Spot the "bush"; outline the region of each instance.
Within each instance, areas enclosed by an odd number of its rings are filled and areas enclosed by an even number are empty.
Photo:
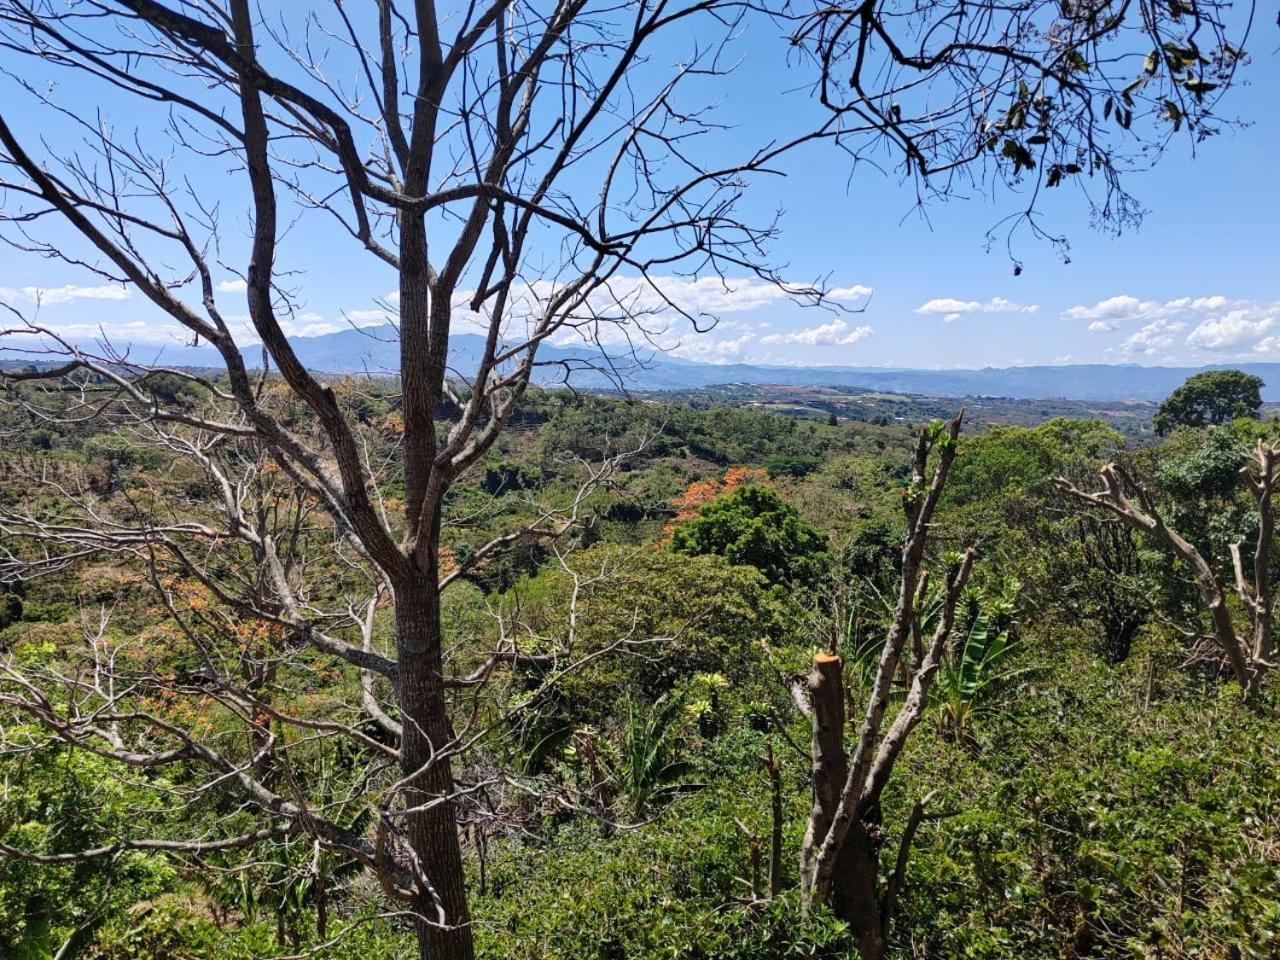
[[[814,585],[827,571],[829,564],[826,539],[770,488],[752,484],[737,487],[700,508],[697,516],[679,524],[673,530],[671,546],[676,553],[723,556],[733,564],[754,566],[773,584]]]
[[[760,638],[784,642],[795,616],[768,588],[759,572],[750,567],[732,566],[719,556],[689,557],[651,549],[601,545],[584,552],[572,561],[578,571],[606,574],[578,595],[576,656],[581,657],[628,638],[640,644],[595,659],[584,668],[559,679],[553,699],[557,715],[566,723],[596,723],[616,715],[618,703],[629,693],[651,703],[698,673],[722,673],[740,697],[763,695],[777,683],[764,668]],[[564,571],[550,570],[514,589],[512,601],[522,604],[524,621],[531,633],[560,641],[573,582]],[[534,670],[527,681],[535,684],[542,674]]]
[[[489,885],[477,908],[494,921],[477,928],[479,957],[494,960],[778,960],[782,958],[848,958],[854,956],[845,925],[824,915],[802,916],[796,897],[787,895],[756,913],[732,902],[748,891],[735,879],[745,868],[746,842],[733,818],[756,821],[763,799],[731,787],[688,799],[660,822],[607,840],[591,825],[563,830],[535,852],[507,843],[498,848],[488,867]],[[804,797],[796,793],[791,826],[800,826]]]
[[[1023,694],[980,725],[981,750],[949,749],[937,739],[920,738],[909,760],[915,790],[942,789],[936,806],[959,812],[919,843],[912,861],[908,914],[901,934],[927,955],[1028,960],[1068,957],[1256,958],[1280,956],[1280,849],[1266,839],[1280,832],[1280,781],[1275,776],[1274,718],[1241,709],[1227,688],[1219,696],[1142,648],[1121,667],[1101,665],[1088,651],[1091,639],[1081,636],[1055,652],[1023,650],[1018,664],[1040,666]]]

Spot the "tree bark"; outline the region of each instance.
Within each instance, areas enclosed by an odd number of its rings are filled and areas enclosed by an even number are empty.
[[[810,883],[822,845],[833,820],[847,775],[848,761],[844,746],[845,707],[842,662],[836,654],[820,653],[813,657],[813,669],[806,682],[810,699],[812,732],[811,739],[812,807],[801,852],[801,874],[804,881],[804,896],[807,907],[815,892]]]
[[[836,654],[820,653],[814,656],[813,668],[807,682],[812,704],[812,758],[813,806],[802,850],[802,877],[811,878],[824,840],[835,816],[848,774],[848,758],[844,747],[845,701],[842,662]],[[851,924],[860,947],[862,960],[876,960],[883,955],[883,938],[877,891],[878,853],[867,825],[863,823],[863,811],[859,811],[839,851],[831,879],[830,906],[835,915]],[[814,890],[805,889],[806,900],[813,896]]]
[[[879,859],[879,818],[872,811],[860,811],[852,823],[838,857],[831,891],[831,907],[834,914],[851,925],[858,948],[860,960],[882,960],[886,953],[886,924],[881,912],[881,903],[878,887]]]
[[[405,778],[412,778],[405,796],[409,808],[423,808],[409,814],[406,826],[408,844],[417,861],[422,889],[412,906],[421,917],[416,924],[421,960],[470,960],[474,956],[460,838],[458,828],[450,754],[453,738],[445,697],[439,595],[434,568],[396,587],[396,636],[400,667],[399,697],[403,718],[401,766]],[[434,565],[435,550],[427,550],[426,555]]]

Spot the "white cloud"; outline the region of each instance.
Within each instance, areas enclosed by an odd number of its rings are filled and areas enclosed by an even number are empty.
[[[612,278],[591,292],[586,303],[575,310],[575,319],[596,319],[604,321],[642,320],[651,334],[661,334],[669,331],[654,328],[653,321],[663,324],[678,321],[681,314],[702,317],[748,312],[781,303],[793,298],[804,299],[803,288],[782,286],[752,277],[724,278],[716,276],[693,279],[673,276],[644,277],[621,275]],[[562,289],[562,285],[549,279],[514,285],[508,298],[507,313],[514,321],[539,315],[546,303]],[[827,297],[834,300],[852,301],[867,298],[874,290],[868,285],[856,284],[828,290]],[[455,308],[468,308],[473,291],[461,290],[454,293]],[[392,291],[379,300],[394,309],[401,301],[398,292]]]
[[[924,315],[942,315],[945,322],[950,323],[959,319],[964,315],[978,313],[1011,313],[1032,314],[1038,311],[1039,305],[1027,305],[1019,304],[1002,297],[993,297],[986,301],[965,301],[954,298],[936,298],[928,301],[917,308],[914,312]]]
[[[837,300],[859,300],[868,297],[874,292],[872,287],[860,284],[856,284],[849,287],[840,287],[832,289],[828,292],[828,297]]]
[[[132,288],[122,284],[109,284],[97,286],[83,286],[68,284],[57,288],[44,288],[33,286],[26,286],[19,291],[9,288],[0,288],[0,299],[9,300],[21,299],[44,306],[52,306],[70,303],[80,300],[98,300],[119,301],[129,299],[132,295]]]
[[[1254,308],[1242,308],[1230,310],[1224,314],[1208,318],[1191,331],[1186,340],[1189,346],[1213,350],[1231,349],[1257,343],[1275,324],[1279,312],[1274,306],[1269,310]]]
[[[1152,355],[1174,343],[1171,335],[1187,327],[1191,328],[1184,340],[1184,345],[1198,351],[1229,352],[1270,352],[1273,348],[1266,336],[1280,325],[1280,301],[1263,301],[1222,296],[1182,297],[1166,300],[1143,300],[1131,295],[1118,295],[1090,305],[1079,305],[1062,312],[1065,319],[1089,322],[1090,332],[1112,332],[1131,322],[1145,324],[1120,345],[1120,352]]]
[[[317,336],[335,332],[345,329],[349,329],[349,325],[343,320],[328,320],[323,315],[312,312],[301,312],[291,317],[280,317],[280,327],[286,335],[292,337],[302,337]]]
[[[740,358],[743,347],[756,339],[755,334],[749,332],[732,339],[716,339],[709,336],[698,336],[687,338],[679,343],[669,346],[664,346],[665,350],[673,355],[687,359],[716,363],[734,362]]]
[[[846,321],[838,318],[828,323],[786,334],[772,334],[762,338],[761,343],[766,344],[787,343],[807,345],[851,345],[872,334],[873,328],[868,325],[861,325],[850,329]]]
[[[599,309],[620,306],[638,313],[667,313],[671,311],[668,301],[681,310],[693,314],[720,314],[753,310],[786,300],[789,295],[786,290],[774,284],[750,278],[726,279],[707,277],[692,280],[678,277],[655,277],[650,284],[639,277],[620,277],[612,280],[599,292],[593,296],[593,304]]]
[[[592,293],[587,307],[598,314],[616,317],[622,315],[674,318],[680,310],[691,315],[718,315],[750,311],[784,302],[801,294],[801,288],[787,288],[755,278],[721,278],[717,276],[694,279],[671,276],[657,276],[647,279],[637,276],[616,276]],[[545,302],[560,286],[549,281],[535,281],[527,286],[526,296],[536,302]],[[871,287],[857,285],[833,289],[828,295],[834,299],[860,299],[870,294]],[[519,313],[517,306],[521,297],[513,296],[513,313]]]
[[[1141,301],[1134,297],[1126,295],[1120,295],[1100,301],[1092,306],[1077,305],[1064,311],[1062,315],[1066,319],[1095,321],[1089,328],[1096,331],[1115,330],[1120,321],[1142,319],[1154,308],[1160,305],[1152,301]]]
[[[360,309],[343,311],[343,316],[352,323],[358,326],[379,325],[389,323],[396,319],[396,314],[385,309]]]
[[[773,321],[763,310],[805,298],[804,288],[781,286],[752,276],[691,278],[672,276],[616,276],[593,292],[586,303],[576,308],[563,332],[565,340],[668,345],[678,355],[711,359],[740,357],[745,346],[768,332]],[[315,336],[359,326],[372,326],[395,321],[400,298],[397,290],[368,301],[331,305],[325,310],[280,316],[281,326],[289,336]],[[156,315],[140,327],[123,325],[139,318],[76,315],[57,327],[82,335],[90,330],[116,331],[121,342],[164,342],[187,335]],[[505,336],[522,336],[528,324],[564,286],[554,280],[516,284],[508,301]],[[33,302],[37,292],[44,304],[59,304],[82,300],[128,300],[132,288],[121,285],[86,287],[69,285],[53,289],[0,289],[0,298]],[[850,345],[871,334],[871,326],[856,326],[845,320],[836,320],[783,336],[776,341],[807,345]],[[474,314],[468,309],[472,291],[460,290],[453,297],[457,330],[487,325],[487,310]],[[828,298],[857,305],[874,292],[868,284],[848,284],[827,290]],[[246,290],[246,281],[227,275],[214,285],[219,294],[236,294]],[[684,315],[698,318],[698,327],[705,329],[713,318],[720,318],[715,336],[691,335]],[[249,323],[227,317],[237,338],[255,339]]]
[[[1162,350],[1169,348],[1175,342],[1175,335],[1186,326],[1182,322],[1159,319],[1145,325],[1125,340],[1120,347],[1121,352],[1132,354],[1140,353],[1151,357]]]

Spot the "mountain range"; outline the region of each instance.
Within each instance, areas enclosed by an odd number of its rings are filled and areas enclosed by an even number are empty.
[[[1209,368],[1095,364],[1071,364],[969,369],[923,369],[843,366],[776,366],[741,363],[716,364],[691,361],[655,352],[621,363],[606,363],[602,353],[591,347],[566,347],[544,344],[539,350],[540,366],[534,381],[544,385],[563,383],[568,370],[570,384],[583,390],[614,390],[620,384],[635,392],[690,390],[730,384],[816,386],[945,397],[983,396],[1012,398],[1111,401],[1160,401],[1191,375]],[[394,326],[345,330],[320,336],[292,338],[292,343],[302,363],[314,371],[333,374],[391,374],[398,365],[399,346]],[[167,347],[156,353],[156,362],[167,366],[220,367],[217,353],[210,347]],[[474,368],[484,346],[484,338],[473,333],[451,336],[450,365],[463,376]],[[1248,363],[1228,366],[1260,377],[1264,381],[1263,400],[1280,402],[1280,363]],[[245,349],[246,360],[254,360],[253,350]],[[133,358],[143,360],[144,352],[138,349]]]

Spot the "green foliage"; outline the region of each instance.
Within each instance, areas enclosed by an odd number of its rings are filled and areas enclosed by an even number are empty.
[[[170,895],[151,901],[142,901],[132,906],[123,916],[117,917],[103,929],[93,945],[84,955],[84,960],[168,960],[172,958],[215,957],[227,949],[223,937],[210,919],[192,912],[189,903]]]
[[[902,543],[904,535],[900,525],[885,519],[877,518],[860,525],[852,536],[842,547],[839,554],[839,569],[850,578],[867,580],[881,588],[886,588],[901,568]]]
[[[106,858],[49,867],[14,859],[0,859],[0,956],[47,960],[63,949],[66,957],[79,956],[103,926],[121,922],[130,905],[158,896],[173,885],[177,876],[161,859],[130,852],[114,859]],[[0,794],[0,842],[37,854],[54,854],[104,844],[121,835],[132,835],[145,795],[122,778],[110,763],[87,753],[62,749],[46,749],[4,762],[5,788]],[[162,811],[149,811],[151,822],[162,820]],[[6,732],[21,735],[21,727]]]
[[[1004,960],[1048,960],[1061,957],[1272,958],[1280,945],[1280,852],[1268,840],[1280,827],[1280,783],[1271,772],[1279,760],[1272,716],[1240,711],[1225,691],[1221,697],[1191,685],[1173,664],[1134,657],[1121,668],[1103,666],[1075,639],[1054,654],[1035,658],[1038,680],[983,724],[981,752],[919,742],[910,760],[912,775],[941,786],[937,804],[960,812],[918,847],[910,868],[914,890],[903,925],[916,949],[929,956],[958,956]]]
[[[14,593],[2,592],[0,596],[0,631],[23,618],[24,610],[22,599]]]
[[[946,492],[948,502],[955,505],[990,504],[1019,499],[1036,490],[1061,469],[1063,463],[1079,459],[1093,461],[1101,459],[1123,444],[1122,436],[1101,422],[1055,418],[1035,428],[1015,427],[996,427],[976,435],[967,435],[961,439],[960,450],[949,477]]]
[[[140,381],[142,389],[167,405],[193,406],[208,396],[206,388],[187,377],[165,371],[148,372]]]
[[[1262,403],[1260,391],[1264,384],[1260,378],[1235,370],[1210,370],[1192,376],[1171,394],[1160,406],[1155,415],[1154,424],[1157,434],[1162,436],[1181,426],[1196,428],[1222,424],[1241,417],[1256,417]]]
[[[771,488],[748,483],[736,488],[703,506],[695,517],[676,526],[671,538],[671,547],[676,553],[723,556],[732,563],[755,566],[770,583],[813,585],[826,573],[829,561],[826,539]]]
[[[701,674],[723,675],[736,696],[744,700],[777,697],[776,683],[765,668],[760,639],[787,645],[798,614],[768,588],[760,573],[752,567],[731,565],[720,556],[690,557],[656,549],[598,545],[574,558],[573,565],[580,571],[608,571],[608,575],[578,592],[576,650],[579,656],[596,655],[579,669],[559,677],[543,695],[542,707],[515,732],[523,757],[517,765],[526,770],[538,769],[580,726],[604,727],[618,716],[618,706],[628,695],[641,702],[654,702]],[[558,638],[567,620],[573,581],[565,571],[549,570],[513,589],[511,602],[520,604],[524,621],[532,634]],[[548,681],[546,670],[530,667],[520,677],[528,687]],[[601,651],[622,641],[632,643],[611,656],[599,656]]]
[[[1212,428],[1205,432],[1180,436],[1161,450],[1154,472],[1156,487],[1164,496],[1164,513],[1172,526],[1198,546],[1210,561],[1226,565],[1230,544],[1254,539],[1257,528],[1256,510],[1240,479],[1240,470],[1246,463],[1247,446],[1239,433],[1229,425]]]
[[[791,477],[796,478],[804,477],[818,468],[820,461],[815,457],[796,455],[775,455],[767,458],[764,462],[765,468],[771,478]]]
[[[1015,581],[998,584],[995,590],[984,595],[973,595],[969,602],[972,608],[969,623],[956,646],[947,652],[931,691],[936,704],[940,729],[957,743],[971,744],[975,742],[973,725],[980,713],[990,709],[992,700],[999,687],[1026,672],[1027,668],[1009,669],[1003,665],[1011,651],[1010,636],[1019,586]]]
[[[1145,562],[1138,534],[1132,528],[1112,518],[1080,510],[1063,499],[1049,501],[1057,510],[1038,511],[1031,516],[1038,547],[1027,563],[1028,589],[1044,614],[1093,630],[1096,637],[1095,648],[1108,662],[1119,663],[1127,658],[1139,630],[1146,624],[1155,607],[1157,584],[1152,572],[1160,569],[1162,558],[1157,555],[1155,564]]]
[[[537,489],[544,481],[540,470],[527,468],[518,463],[503,461],[486,467],[480,486],[484,491],[492,496],[510,492]]]
[[[631,698],[627,698],[625,723],[622,740],[621,761],[617,770],[618,785],[627,801],[630,816],[635,820],[643,819],[650,811],[661,807],[681,793],[697,788],[687,780],[692,765],[676,756],[679,734],[679,726],[686,703],[685,695],[668,694],[646,709]]]
[[[521,788],[466,796],[464,805],[497,803],[488,844],[465,842],[481,956],[506,960],[855,958],[845,926],[798,908],[796,858],[810,801],[806,727],[779,678],[802,676],[816,644],[837,639],[858,716],[881,648],[900,561],[906,425],[875,427],[842,412],[837,424],[720,405],[702,409],[534,391],[500,449],[451,493],[447,532],[458,562],[542,502],[565,504],[578,479],[568,454],[591,456],[655,436],[588,505],[594,523],[559,540],[564,567],[541,541],[492,559],[442,597],[451,670],[463,675],[484,662],[500,628],[529,654],[560,650],[573,616],[573,656],[495,670],[476,715],[456,719],[485,738],[478,756]],[[1244,712],[1208,673],[1184,669],[1181,636],[1167,626],[1187,576],[1136,532],[1072,508],[1045,481],[1061,472],[1086,488],[1123,439],[1099,422],[1055,419],[1033,428],[1007,426],[965,436],[936,527],[940,549],[978,542],[985,580],[966,595],[925,723],[910,738],[883,801],[887,874],[907,809],[935,789],[932,811],[954,815],[923,823],[909,865],[892,955],[1030,960],[1070,957],[1223,960],[1280,956],[1280,759],[1274,691]],[[411,960],[415,938],[358,865],[293,839],[191,859],[134,853],[53,868],[0,859],[0,957],[159,960],[313,954],[321,960]],[[137,835],[231,836],[246,827],[246,812],[216,787],[192,801],[185,763],[143,774],[36,740],[0,757],[0,840],[37,852],[58,852]],[[1123,454],[1172,520],[1222,562],[1227,542],[1252,536],[1251,506],[1237,474],[1248,445],[1268,428],[1250,420],[1174,432],[1157,445]],[[84,606],[113,608],[112,634],[147,637],[168,618],[114,563],[67,570],[0,597],[0,654],[8,665],[84,674],[86,662],[75,650]],[[90,488],[106,509],[128,504],[143,473],[172,484],[175,518],[210,495],[200,478],[121,434],[23,428],[24,450],[4,456],[0,499],[55,516],[57,497],[27,489],[44,472]],[[327,750],[319,733],[292,742],[291,767],[309,803],[369,838],[369,754]],[[770,795],[760,762],[768,738],[783,768],[784,894],[772,903],[747,908],[748,836],[768,836]],[[372,731],[359,712],[359,687],[318,663],[300,686],[272,680],[273,703]],[[778,488],[738,487],[660,540],[673,497],[727,465],[768,466]],[[394,465],[397,439],[379,437],[397,399],[338,384],[339,401],[370,429],[370,452]],[[245,758],[222,707],[199,708],[221,749]],[[157,644],[155,665],[185,678],[198,668],[186,647]],[[310,579],[320,591],[347,591],[344,566],[321,555]],[[392,610],[377,610],[374,643],[391,646]],[[0,707],[8,744],[22,740],[24,722]],[[328,924],[320,924],[316,865],[324,874]],[[918,403],[910,416],[919,423],[937,413]],[[936,615],[936,583],[923,623]]]
[[[852,958],[853,950],[846,926],[821,913],[805,918],[793,893],[757,912],[745,909],[732,901],[747,891],[737,879],[745,867],[745,841],[735,820],[757,821],[763,780],[757,770],[742,784],[727,783],[683,801],[661,821],[606,838],[589,825],[566,826],[533,851],[508,842],[497,846],[487,867],[488,887],[478,898],[477,909],[493,921],[478,928],[478,954],[485,960],[780,960],[784,958]],[[805,797],[798,791],[789,798],[789,829],[801,827]],[[743,770],[736,761],[728,769]]]

